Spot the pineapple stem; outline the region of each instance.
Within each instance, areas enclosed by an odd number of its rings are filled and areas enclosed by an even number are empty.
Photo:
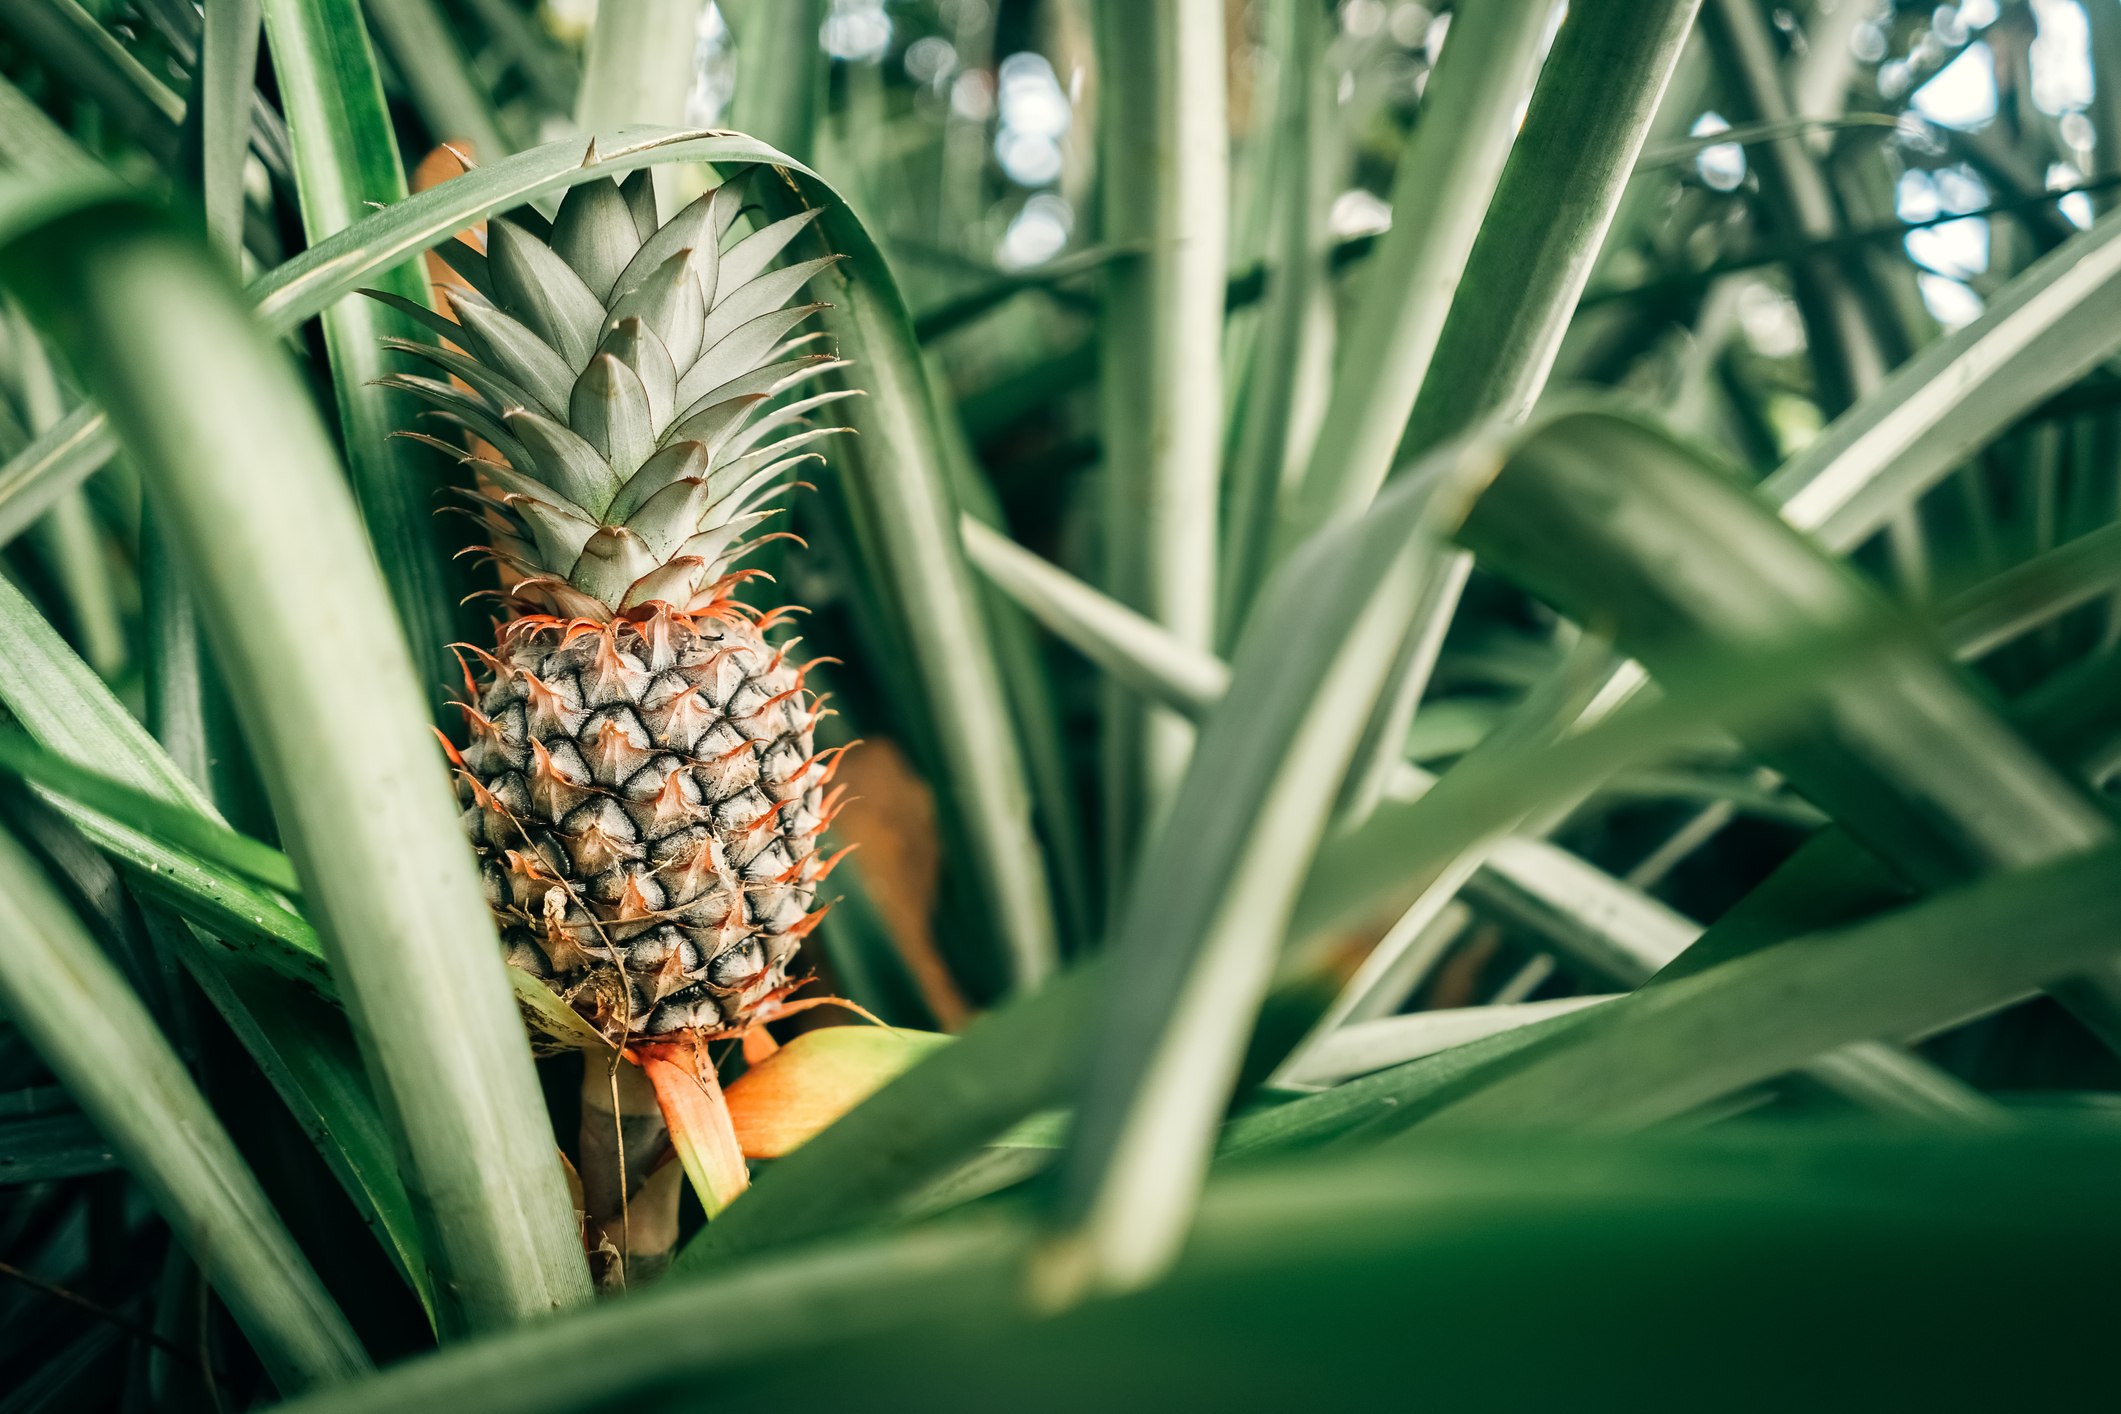
[[[676,1165],[656,1166],[670,1139],[655,1091],[638,1067],[613,1056],[603,1065],[594,1054],[586,1058],[582,1091],[578,1170],[582,1184],[585,1213],[584,1242],[600,1289],[615,1291],[652,1278],[669,1264],[678,1234],[680,1185]]]

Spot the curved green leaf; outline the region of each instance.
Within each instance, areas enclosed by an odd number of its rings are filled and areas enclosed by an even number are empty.
[[[0,1002],[122,1157],[223,1299],[278,1383],[289,1392],[362,1373],[370,1364],[354,1333],[286,1231],[229,1138],[143,1005],[45,879],[37,864],[4,829],[0,834]]]
[[[46,788],[74,804],[89,809],[113,821],[123,821],[155,841],[273,889],[291,893],[299,889],[292,865],[280,851],[231,829],[208,816],[137,789],[98,772],[88,770],[13,733],[0,730],[0,771]]]
[[[1516,459],[1467,521],[1466,541],[1486,565],[1526,586],[1581,622],[1611,623],[1619,644],[1659,673],[1715,660],[1741,661],[1763,641],[1869,620],[1880,607],[1856,578],[1708,458],[1639,423],[1581,420]],[[2023,867],[2083,850],[2113,837],[2114,825],[2086,792],[2043,759],[1935,651],[1908,641],[1823,689],[1803,714],[1754,739],[1763,756],[1804,794],[1910,878],[1941,888],[1982,872]],[[2121,1046],[2121,971],[2105,967],[2063,994],[2086,1021]]]
[[[1781,507],[1784,517],[1834,550],[1848,552],[2039,403],[2121,349],[2121,215],[2108,215],[2031,265],[1992,297],[1981,317],[1919,352],[1760,485],[1760,493]]]
[[[446,524],[435,516],[438,500],[433,461],[395,434],[413,423],[415,400],[380,381],[393,365],[382,339],[407,332],[401,320],[373,300],[338,303],[321,312],[348,473],[375,552],[391,569],[387,585],[433,711],[446,709],[453,663],[448,647],[477,621],[461,615],[459,601],[466,591],[451,563]],[[405,178],[359,0],[262,0],[266,39],[288,120],[304,229],[312,243],[354,225],[375,208],[405,199]],[[421,305],[428,303],[426,274],[417,262],[407,261],[376,271],[368,283]]]
[[[1517,1053],[1512,1070],[1431,1116],[1428,1125],[1634,1128],[1666,1119],[1851,1040],[1916,1034],[2013,1000],[2030,990],[2111,956],[2121,906],[2121,849],[2106,847],[2067,861],[1980,883],[1849,929],[1785,942],[1617,1000]]]
[[[1493,469],[1493,457],[1475,450],[1410,479],[1359,521],[1317,536],[1272,579],[1239,643],[1229,689],[1208,717],[1172,805],[1145,853],[1106,950],[1110,971],[1098,1021],[1086,1038],[1087,1070],[1038,1284],[1050,1299],[1069,1302],[1093,1289],[1130,1289],[1156,1277],[1176,1253],[1299,889],[1434,563],[1451,552],[1444,543]]]
[[[74,197],[0,208],[0,273],[111,413],[188,565],[223,665],[248,688],[237,704],[388,1116],[421,1218],[445,1328],[498,1324],[588,1299],[589,1282],[490,912],[482,898],[379,573],[324,435],[290,369],[262,338],[210,254],[128,200]]]
[[[651,1407],[696,1400],[704,1388],[730,1410],[792,1409],[849,1397],[890,1409],[1026,1411],[1403,1407],[1412,1381],[1440,1408],[1601,1408],[1639,1405],[1649,1350],[1659,1379],[1730,1408],[1781,1409],[1817,1402],[1822,1363],[1789,1352],[1843,1351],[1860,1331],[1859,1358],[1833,1362],[1834,1398],[1853,1407],[2077,1402],[2106,1383],[2101,1304],[2121,1243],[2109,1196],[2116,1140],[2092,1128],[2013,1140],[1919,1138],[1793,1130],[1592,1140],[1437,1137],[1417,1152],[1315,1158],[1232,1175],[1210,1188],[1195,1238],[1165,1286],[1052,1318],[1024,1311],[1017,1278],[1027,1232],[1000,1215],[867,1238],[627,1298],[586,1315],[404,1364],[364,1385],[298,1402],[288,1414],[375,1414],[411,1408],[546,1414],[588,1406]],[[1418,1331],[1419,1373],[1408,1373],[1409,1331]]]
[[[1624,986],[1637,986],[1677,958],[1702,936],[1702,927],[1568,851],[1536,837],[1511,835],[1480,850],[1461,884],[1484,908],[1535,933],[1586,972]],[[969,519],[964,525],[968,555],[1043,624],[1121,680],[1196,718],[1203,718],[1228,687],[1228,670],[1220,661],[1188,648],[1143,618]],[[1806,1067],[1814,1079],[1860,1104],[1933,1118],[1960,1120],[1984,1108],[1972,1091],[1904,1052],[1877,1045],[1851,1045]],[[1360,997],[1396,963],[1381,943],[1315,1025],[1322,1030],[1357,1014],[1345,999]],[[1416,818],[1412,806],[1436,784],[1436,778],[1409,762],[1400,762],[1392,778],[1393,819]],[[1374,881],[1411,877],[1417,872],[1411,859],[1393,854],[1392,824],[1355,836],[1356,854],[1380,842]],[[1374,883],[1357,885],[1358,909],[1372,905]],[[1338,885],[1314,891],[1313,898],[1327,898],[1351,882],[1343,877]],[[1351,847],[1337,843],[1331,854],[1337,859]]]

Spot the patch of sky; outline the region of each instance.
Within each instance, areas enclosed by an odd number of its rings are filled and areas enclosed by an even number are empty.
[[[1704,184],[1717,191],[1730,192],[1742,184],[1747,172],[1747,160],[1744,148],[1738,143],[1718,143],[1701,149],[1695,159],[1696,172]],[[1691,127],[1690,136],[1701,137],[1729,131],[1730,123],[1718,113],[1711,111],[1700,116]]]
[[[1004,270],[1020,270],[1042,264],[1056,257],[1065,249],[1072,230],[1073,212],[1068,202],[1054,193],[1040,193],[1031,197],[1012,219],[996,249],[996,264]]]
[[[820,43],[832,58],[845,62],[877,62],[888,51],[892,35],[892,23],[885,11],[884,0],[833,0],[832,8],[820,27]]]

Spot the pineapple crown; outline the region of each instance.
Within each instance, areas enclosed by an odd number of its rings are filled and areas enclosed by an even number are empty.
[[[807,414],[852,389],[778,402],[782,394],[844,362],[826,354],[799,354],[790,331],[824,304],[788,304],[836,255],[775,267],[773,261],[820,212],[809,210],[732,238],[748,168],[659,225],[648,171],[572,187],[550,223],[529,206],[491,221],[483,252],[459,238],[437,252],[470,288],[444,287],[456,322],[388,292],[367,292],[436,329],[455,348],[401,339],[386,343],[435,367],[444,377],[395,374],[382,381],[416,396],[499,454],[501,459],[407,432],[473,466],[509,597],[520,607],[603,623],[662,605],[689,613],[722,597],[732,563],[764,539],[745,536],[776,512],[771,502],[811,453],[801,448],[842,428],[810,428]]]

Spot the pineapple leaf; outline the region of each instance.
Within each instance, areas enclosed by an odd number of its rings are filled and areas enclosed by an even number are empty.
[[[528,451],[537,477],[571,503],[599,518],[623,482],[597,448],[563,424],[527,410],[508,413],[504,423]]]
[[[550,247],[528,235],[509,220],[498,217],[489,222],[488,264],[502,309],[535,333],[573,369],[583,368],[596,346],[604,320],[604,303]]]
[[[702,290],[702,264],[699,251],[683,249],[670,256],[614,306],[611,317],[615,323],[638,318],[663,343],[675,369],[682,373],[691,369],[700,352],[704,308]],[[712,279],[711,256],[704,265],[706,278]]]
[[[667,429],[675,412],[676,368],[665,345],[641,320],[628,318],[615,321],[599,351],[616,358],[639,377],[647,396],[652,430],[659,436]]]
[[[534,400],[528,393],[487,366],[457,351],[422,342],[406,340],[386,340],[386,347],[430,363],[470,385],[489,405],[495,417],[501,410],[528,407]]]
[[[626,482],[604,512],[606,519],[626,524],[641,506],[666,487],[678,481],[706,476],[712,464],[713,450],[711,444],[698,441],[680,441],[665,447],[647,460]],[[725,405],[733,410],[729,416],[740,417],[745,406],[740,401]]]
[[[105,406],[163,511],[223,654],[273,667],[249,681],[244,724],[333,966],[414,1191],[444,1328],[493,1323],[587,1299],[591,1291],[499,945],[426,724],[426,702],[330,443],[283,353],[265,339],[211,254],[127,197],[102,196],[0,224],[0,275]],[[361,663],[359,692],[347,693],[347,660]],[[138,301],[150,287],[156,319],[140,320]],[[184,351],[214,347],[211,367]]]
[[[608,352],[595,355],[575,384],[570,403],[568,425],[595,449],[607,465],[613,482],[602,499],[607,505],[611,494],[645,462],[656,446],[656,420],[646,385],[633,369]]]
[[[464,282],[498,305],[501,301],[501,290],[494,282],[494,272],[486,264],[486,252],[467,242],[462,235],[452,235],[450,239],[435,247],[435,251]]]
[[[9,939],[0,953],[0,998],[62,1082],[117,1148],[282,1386],[295,1390],[345,1379],[371,1368],[358,1338],[285,1228],[222,1126],[149,1013],[20,845],[0,829],[0,927]]]
[[[709,314],[702,336],[702,347],[712,350],[733,330],[759,316],[780,308],[818,273],[838,263],[843,257],[827,256],[774,269],[754,278],[742,286],[729,288],[726,283],[729,273],[725,268],[725,295]]]
[[[565,417],[575,374],[572,366],[538,334],[474,292],[451,289],[446,294],[457,319],[459,341],[470,344],[484,361],[494,365],[502,374],[530,392],[535,400],[554,416]]]
[[[742,238],[722,255],[720,284],[711,305],[717,307],[748,288],[765,274],[772,262],[803,231],[822,215],[822,209],[813,208],[773,222]]]
[[[631,205],[616,183],[594,180],[569,190],[562,202],[554,223],[552,251],[586,286],[602,307],[644,240]],[[649,210],[652,217],[652,191]]]
[[[677,391],[678,404],[689,407],[711,392],[718,400],[729,395],[730,371],[760,365],[792,328],[827,307],[821,303],[768,312],[733,328],[714,345],[703,348],[697,359],[681,377]]]
[[[684,257],[678,269],[689,268],[697,276],[704,296],[711,299],[717,283],[718,257],[713,229],[718,204],[726,202],[727,181],[713,191],[698,198],[645,240],[612,286],[615,307],[620,307],[651,279],[670,268],[672,261]]]
[[[273,889],[293,895],[299,887],[291,864],[280,851],[235,831],[204,814],[143,791],[101,773],[90,771],[16,733],[0,731],[0,771],[47,789],[71,803],[128,826],[166,846],[192,855],[205,864],[225,869]]]
[[[697,395],[689,405],[681,404],[684,409],[669,437],[695,438],[699,435],[684,431],[695,417],[704,417],[724,407],[730,400],[771,398],[802,383],[849,366],[849,362],[821,354],[785,360],[761,366]]]
[[[862,395],[862,390],[849,388],[833,390],[791,402],[737,432],[724,449],[729,456],[742,455],[753,447],[764,436],[788,426],[805,422],[808,414],[825,405]]]
[[[624,519],[624,528],[644,541],[656,563],[670,558],[699,530],[704,506],[708,503],[710,484],[705,477],[686,477],[669,482]]]

